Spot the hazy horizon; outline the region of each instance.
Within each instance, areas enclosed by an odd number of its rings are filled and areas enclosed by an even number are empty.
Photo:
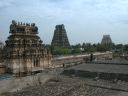
[[[12,20],[16,20],[18,22],[36,23],[37,28],[38,27],[39,31],[39,35],[45,44],[50,44],[52,40],[54,32],[55,26],[59,24],[64,24],[65,26],[70,44],[74,44],[86,42],[95,43],[101,42],[103,35],[107,35],[108,34],[110,35],[113,42],[117,44],[118,43],[128,44],[128,13],[128,1],[126,0],[1,0],[0,3],[0,15],[1,19],[0,26],[0,32],[1,36],[0,37],[0,41],[4,42],[7,38],[9,35],[9,27],[11,23]]]

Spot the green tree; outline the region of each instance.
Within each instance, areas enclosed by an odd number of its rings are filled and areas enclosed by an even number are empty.
[[[71,49],[67,48],[59,47],[55,46],[51,48],[51,51],[53,55],[67,55],[71,54]]]
[[[128,44],[124,45],[124,48],[123,48],[125,52],[128,52]]]

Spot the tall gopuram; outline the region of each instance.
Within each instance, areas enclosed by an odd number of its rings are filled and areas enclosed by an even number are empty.
[[[56,25],[55,29],[54,34],[51,45],[54,46],[56,46],[66,48],[70,48],[70,46],[69,42],[65,28],[63,24],[59,25]]]
[[[5,42],[4,54],[5,64],[8,69],[9,72],[18,74],[16,73],[22,74],[22,73],[26,74],[29,73],[38,72],[44,70],[45,68],[49,68],[49,67],[51,64],[51,55],[49,51],[43,47],[42,41],[43,42],[37,34],[38,34],[38,27],[34,24],[36,23],[27,23],[17,22],[13,20],[12,19],[12,24],[10,26],[10,32],[9,30],[10,35],[6,41]]]
[[[101,43],[101,44],[108,45],[112,44],[112,41],[110,35],[103,35],[103,37]]]

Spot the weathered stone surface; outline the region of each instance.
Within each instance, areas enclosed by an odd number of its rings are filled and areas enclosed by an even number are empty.
[[[120,73],[124,74],[128,74],[128,67],[127,69],[128,65],[123,65],[109,64],[96,64],[86,63],[88,64],[83,63],[83,64],[76,66],[74,66],[66,70],[71,70],[69,69],[76,70],[86,71],[93,72],[97,72],[110,73],[115,73],[122,74]]]
[[[81,77],[92,78],[96,78],[96,79],[98,78],[108,80],[118,81],[116,80],[128,81],[128,64],[122,65],[124,64],[120,65],[122,64],[98,64],[92,63],[94,64],[88,63],[83,63],[83,64],[71,67],[67,69],[65,69],[63,73],[67,75],[73,75]]]
[[[9,92],[14,92],[22,89],[28,87],[33,86],[37,86],[42,85],[50,79],[55,77],[54,76],[49,74],[39,74],[37,75],[33,75],[24,77],[14,78],[7,80],[0,80],[0,85],[1,89],[0,87],[0,93]]]
[[[14,92],[12,93],[8,93],[5,95],[3,96],[127,96],[128,94],[128,84],[125,82],[111,83],[113,82],[103,80],[95,81],[91,79],[85,79],[73,77],[71,78],[63,76],[62,77],[58,77],[58,81],[57,81],[53,79],[52,79],[44,85],[31,87],[26,88],[21,91]],[[120,85],[122,85],[122,91],[118,91]],[[126,90],[123,89],[126,87]]]

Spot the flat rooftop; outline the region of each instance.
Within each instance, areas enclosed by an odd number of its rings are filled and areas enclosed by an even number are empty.
[[[76,70],[83,71],[96,72],[109,73],[115,73],[128,74],[128,65],[122,65],[108,64],[87,64],[89,63],[85,64],[87,63],[83,64],[71,67],[66,69],[67,70]]]

